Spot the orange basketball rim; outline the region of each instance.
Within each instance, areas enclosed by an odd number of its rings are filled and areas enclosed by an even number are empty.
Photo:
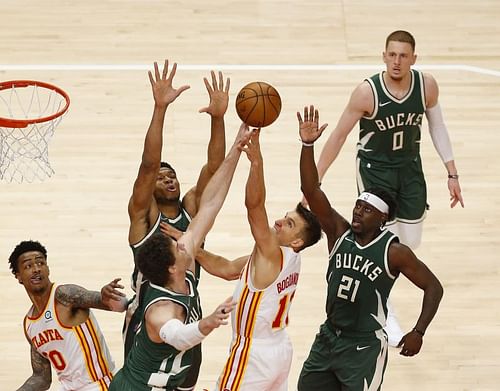
[[[65,104],[56,105],[56,109],[51,112],[40,115],[40,113],[31,117],[29,112],[25,112],[23,116],[27,118],[15,118],[15,115],[10,118],[0,116],[0,126],[14,128],[24,128],[31,124],[41,123],[51,121],[63,115],[68,110],[70,103],[70,99],[67,93],[60,88],[50,83],[32,80],[12,80],[8,81],[0,82],[0,93],[6,94],[6,90],[10,89],[13,91],[28,87],[31,87],[35,89],[40,88],[52,91],[57,95],[59,100]],[[9,102],[5,102],[6,97],[0,96],[1,99],[10,106]]]

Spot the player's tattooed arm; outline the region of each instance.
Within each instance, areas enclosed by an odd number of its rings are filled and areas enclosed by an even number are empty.
[[[60,285],[55,292],[55,298],[57,301],[65,306],[76,308],[94,308],[107,310],[108,308],[102,301],[101,293],[96,291],[90,291],[80,286],[72,284],[68,284],[64,285]]]
[[[33,373],[26,381],[17,391],[38,391],[49,390],[52,380],[50,362],[40,354],[31,346],[31,362]]]
[[[66,306],[76,308],[94,308],[119,312],[125,311],[128,302],[124,294],[119,289],[125,288],[119,284],[120,278],[117,278],[102,287],[101,292],[91,291],[77,285],[70,284],[58,286],[55,295],[57,301]]]

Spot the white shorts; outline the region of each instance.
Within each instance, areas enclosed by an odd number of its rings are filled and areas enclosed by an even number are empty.
[[[230,354],[222,373],[217,382],[216,391],[288,391],[288,377],[291,365],[293,350],[291,342],[285,331],[278,336],[272,338],[260,339],[246,339],[242,337],[233,338],[230,350]]]

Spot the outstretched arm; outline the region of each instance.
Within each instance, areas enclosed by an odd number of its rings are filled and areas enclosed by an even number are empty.
[[[195,186],[187,192],[183,200],[184,206],[191,216],[195,216],[198,210],[202,194],[208,182],[223,161],[225,156],[225,131],[224,116],[227,110],[229,99],[229,94],[230,80],[228,77],[224,87],[224,78],[222,72],[218,73],[219,81],[217,79],[214,71],[211,71],[211,85],[205,77],[204,82],[209,95],[210,101],[208,106],[199,110],[200,114],[204,112],[209,114],[211,118],[211,134],[207,151],[207,163],[203,166]]]
[[[177,65],[175,62],[169,76],[168,73],[168,60],[165,60],[164,67],[161,76],[156,61],[154,64],[154,75],[149,71],[148,73],[155,103],[152,118],[145,139],[141,163],[137,177],[134,184],[132,195],[129,202],[128,209],[130,221],[129,243],[134,243],[143,238],[144,229],[148,230],[149,213],[157,214],[157,210],[151,211],[152,207],[156,208],[156,204],[153,196],[157,177],[160,166],[163,138],[163,128],[166,111],[169,105],[184,91],[190,87],[186,85],[182,86],[177,89],[173,88],[172,84],[176,71]]]
[[[250,255],[246,255],[235,259],[231,261],[224,257],[200,248],[197,253],[196,258],[205,271],[206,271],[212,275],[222,278],[229,281],[238,279],[242,271],[249,259]]]
[[[204,238],[213,225],[217,214],[220,210],[227,195],[243,147],[247,143],[251,133],[247,125],[242,124],[237,135],[234,143],[225,159],[207,185],[201,199],[198,212],[189,225],[187,231],[178,242],[193,259]]]
[[[255,262],[268,261],[281,262],[281,251],[275,235],[272,235],[265,206],[265,199],[266,195],[263,166],[263,160],[261,152],[259,138],[261,129],[254,131],[245,150],[247,156],[250,162],[250,169],[246,185],[245,202],[247,211],[247,215],[252,234],[255,240],[255,245],[257,250],[263,257],[256,256]]]
[[[159,343],[164,342],[174,347],[180,351],[185,351],[201,343],[204,338],[216,328],[227,323],[227,319],[234,308],[236,304],[230,297],[220,304],[212,314],[196,322],[185,324],[185,311],[180,305],[168,300],[162,300],[155,303],[148,308],[145,315],[145,325],[149,338],[154,342]]]
[[[17,391],[39,391],[48,390],[50,387],[52,379],[51,373],[51,369],[49,360],[44,357],[39,353],[36,350],[30,342],[31,348],[30,350],[31,354],[31,362],[33,373]]]
[[[101,290],[101,292],[94,291],[90,291],[80,286],[72,284],[61,285],[57,287],[55,294],[55,299],[60,303],[66,306],[74,308],[93,308],[118,312],[123,312],[126,308],[127,301],[124,294],[117,289],[123,289],[123,286],[117,283],[121,280],[117,278],[104,286]]]
[[[425,74],[424,79],[426,94],[426,109],[425,113],[428,121],[430,135],[434,146],[445,166],[447,171],[448,179],[447,183],[451,202],[450,207],[454,207],[459,203],[464,208],[464,203],[461,191],[458,174],[453,155],[452,147],[447,128],[445,124],[440,106],[438,101],[439,91],[438,85],[434,78],[429,74]]]
[[[330,135],[321,152],[317,165],[320,182],[328,169],[337,157],[345,142],[347,137],[357,123],[365,114],[373,112],[373,94],[370,87],[367,82],[363,82],[352,92],[350,99],[341,116],[335,128]]]
[[[443,295],[443,289],[441,284],[435,275],[430,271],[426,265],[417,258],[410,248],[402,244],[394,243],[389,247],[389,265],[390,269],[393,274],[402,273],[412,282],[417,286],[424,291],[422,306],[420,315],[413,329],[403,337],[397,347],[402,347],[400,354],[407,356],[412,356],[416,354],[420,351],[423,340],[423,336],[436,313],[441,299]]]
[[[231,261],[224,257],[212,253],[202,248],[199,248],[196,254],[196,259],[203,268],[206,271],[210,274],[227,280],[234,280],[238,278],[242,270],[246,264],[249,258],[249,255],[243,256]],[[163,233],[173,238],[177,241],[181,238],[184,233],[169,224],[161,222],[160,224],[160,228]]]
[[[300,168],[301,188],[311,210],[318,218],[323,230],[327,236],[328,240],[328,247],[331,251],[336,240],[349,226],[348,222],[332,208],[328,199],[320,187],[319,183],[318,172],[314,159],[314,143],[321,135],[328,125],[326,123],[319,128],[319,112],[312,106],[304,108],[304,120],[298,111],[297,114],[299,125],[299,132],[302,143],[302,147],[300,159]]]

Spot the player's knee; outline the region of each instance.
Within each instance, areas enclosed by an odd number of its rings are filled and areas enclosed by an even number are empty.
[[[403,224],[399,223],[400,227],[399,227],[398,231],[400,242],[404,244],[413,250],[415,250],[420,246],[422,238],[422,223],[412,224]]]

